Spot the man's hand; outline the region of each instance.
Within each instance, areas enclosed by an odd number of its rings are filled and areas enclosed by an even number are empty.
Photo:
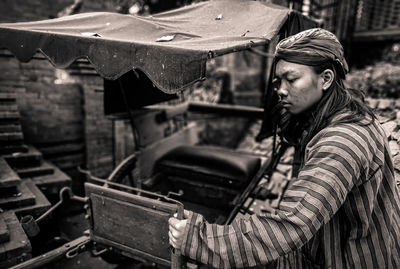
[[[183,234],[187,223],[187,219],[189,215],[189,211],[185,210],[184,211],[184,218],[186,219],[180,220],[177,219],[177,214],[173,214],[175,215],[169,219],[169,242],[174,248],[179,249],[181,248],[183,238]]]

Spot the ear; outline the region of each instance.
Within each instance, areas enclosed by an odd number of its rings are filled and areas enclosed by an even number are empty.
[[[334,80],[335,75],[333,71],[330,69],[325,69],[320,75],[320,80],[322,88],[323,91],[327,90],[332,84]]]

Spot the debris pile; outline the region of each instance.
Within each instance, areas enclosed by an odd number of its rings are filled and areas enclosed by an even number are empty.
[[[381,123],[387,135],[392,156],[394,164],[396,181],[400,184],[400,99],[392,99],[384,98],[378,99],[368,98],[367,100],[369,104],[375,111],[378,116]]]

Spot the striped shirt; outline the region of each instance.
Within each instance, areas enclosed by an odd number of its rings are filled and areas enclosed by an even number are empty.
[[[365,126],[354,123],[344,123],[328,126],[318,133],[307,145],[303,167],[299,171],[298,176],[292,179],[282,198],[279,209],[261,216],[252,215],[249,219],[236,219],[229,225],[210,224],[199,214],[191,212],[185,230],[181,249],[183,255],[216,268],[244,268],[269,263],[275,260],[277,268],[400,268],[400,226],[399,193],[395,183],[393,165],[385,133],[377,121]]]

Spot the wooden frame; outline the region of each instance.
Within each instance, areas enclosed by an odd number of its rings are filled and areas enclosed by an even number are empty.
[[[90,238],[95,242],[114,248],[123,255],[133,258],[137,258],[147,260],[165,266],[171,266],[171,248],[169,244],[168,229],[168,220],[174,213],[183,214],[183,205],[177,201],[167,198],[163,201],[161,196],[156,196],[151,198],[114,189],[89,183],[85,183],[85,187],[86,195],[89,199],[90,223],[91,227],[90,232]]]

